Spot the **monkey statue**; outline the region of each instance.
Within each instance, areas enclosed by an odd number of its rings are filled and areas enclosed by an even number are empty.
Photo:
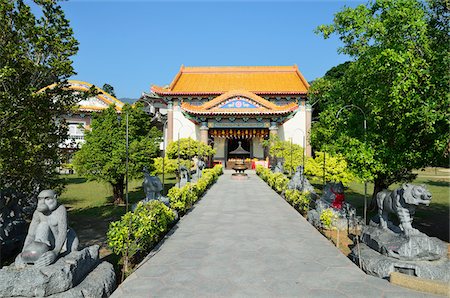
[[[44,190],[39,193],[37,207],[33,215],[31,223],[27,234],[22,252],[16,257],[15,264],[16,268],[23,268],[28,264],[32,264],[39,268],[49,265],[56,261],[60,254],[77,250],[79,241],[73,229],[68,227],[67,213],[66,208],[62,205],[58,204],[57,195],[53,190]]]

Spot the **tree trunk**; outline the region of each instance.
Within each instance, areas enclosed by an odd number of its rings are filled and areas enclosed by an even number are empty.
[[[122,204],[124,203],[124,178],[122,177],[118,179],[117,183],[113,184],[112,183],[113,191],[113,200],[115,205]]]
[[[375,210],[376,206],[376,195],[381,191],[388,188],[389,185],[388,185],[387,181],[388,180],[383,177],[378,177],[380,178],[375,178],[374,183],[374,188],[373,192],[372,199],[369,205],[369,210]]]

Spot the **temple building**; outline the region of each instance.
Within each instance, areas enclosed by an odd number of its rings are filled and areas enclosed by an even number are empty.
[[[95,86],[96,94],[87,98],[81,98],[76,104],[76,108],[72,110],[72,112],[63,116],[68,126],[68,137],[60,147],[70,152],[78,149],[84,142],[84,131],[90,128],[93,113],[99,112],[107,108],[113,103],[117,113],[120,113],[124,104],[124,103],[102,89]],[[67,90],[72,90],[76,93],[85,92],[89,92],[93,86],[92,84],[86,82],[73,80],[68,80]],[[55,83],[42,89],[43,90],[54,87]]]
[[[306,103],[309,85],[295,64],[294,66],[249,66],[227,67],[186,67],[182,66],[169,86],[151,86],[151,93],[143,93],[140,101],[146,103],[148,108],[155,110],[155,105],[160,112],[168,115],[164,133],[166,142],[175,141],[179,138],[192,138],[214,146],[216,150],[214,161],[226,164],[236,158],[233,153],[247,154],[246,158],[264,160],[268,156],[262,145],[262,141],[275,134],[282,140],[290,140],[294,143],[305,146],[307,155],[311,155],[311,148],[307,140],[311,122],[311,108]]]

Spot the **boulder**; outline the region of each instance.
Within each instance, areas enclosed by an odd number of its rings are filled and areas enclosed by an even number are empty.
[[[373,226],[364,226],[362,231],[361,240],[364,243],[368,246],[381,254],[394,258],[404,260],[424,260],[431,261],[446,258],[447,252],[447,245],[442,241],[437,238],[428,236],[420,232],[416,235],[406,236],[402,233],[396,233],[388,229],[383,229]]]
[[[16,269],[14,264],[8,267],[5,267],[0,270],[0,297],[15,297],[19,296],[24,297],[44,297],[60,293],[64,293],[82,283],[95,283],[98,281],[91,281],[85,277],[97,275],[95,270],[99,263],[99,258],[98,254],[99,248],[98,244],[86,248],[80,251],[74,251],[69,254],[58,259],[54,264],[41,268],[37,268],[33,266],[28,266],[23,269]],[[111,280],[102,282],[102,285],[115,284],[115,275]],[[101,265],[99,270],[106,270],[107,265]],[[111,274],[107,274],[111,279]]]

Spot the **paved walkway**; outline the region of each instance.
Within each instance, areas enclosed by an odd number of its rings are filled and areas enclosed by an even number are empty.
[[[252,173],[247,181],[232,181],[230,173],[225,173],[218,181],[196,205],[192,211],[181,219],[165,240],[151,255],[114,293],[112,297],[371,297],[429,297],[429,295],[394,286],[383,280],[365,275],[362,271],[343,255],[299,214],[258,177]]]

